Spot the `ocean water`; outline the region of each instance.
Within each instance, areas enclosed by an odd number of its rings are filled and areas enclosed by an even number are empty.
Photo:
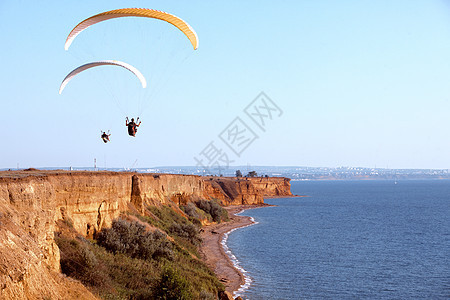
[[[293,194],[306,195],[310,197],[275,199],[269,199],[265,202],[278,206],[247,210],[243,214],[254,218],[257,224],[231,232],[224,241],[237,266],[245,271],[246,283],[237,294],[246,299],[450,299],[450,181],[400,181],[396,184],[392,181],[304,181],[291,183]]]

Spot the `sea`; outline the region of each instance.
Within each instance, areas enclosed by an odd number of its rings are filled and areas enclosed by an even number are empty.
[[[450,181],[444,180],[418,181],[291,181],[291,193],[307,197],[266,199],[265,202],[276,206],[245,210],[242,215],[250,216],[256,221],[254,225],[232,231],[224,239],[223,243],[234,263],[245,274],[246,282],[234,296],[240,296],[245,299],[450,299]]]

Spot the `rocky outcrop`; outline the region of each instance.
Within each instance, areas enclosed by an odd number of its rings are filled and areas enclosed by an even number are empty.
[[[210,197],[215,198],[222,201],[221,202],[225,205],[257,204],[261,204],[264,202],[263,198],[263,194],[259,193],[255,187],[250,180],[246,179],[217,178],[212,178],[208,181],[205,181],[207,193]]]
[[[258,193],[263,195],[263,197],[277,197],[292,196],[290,189],[290,179],[282,177],[255,177],[253,178],[248,178],[254,186]]]
[[[288,196],[292,196],[290,189],[290,179],[286,178],[272,177],[257,177],[251,178],[243,177],[237,178],[215,177],[210,177],[205,180],[205,194],[211,198],[215,198],[221,200],[224,205],[245,205],[260,204],[264,203],[264,197]]]
[[[46,297],[59,299],[94,298],[82,285],[75,281],[66,278],[60,274],[59,250],[54,240],[57,220],[69,221],[79,233],[89,238],[97,231],[109,226],[121,213],[131,209],[142,214],[146,205],[163,205],[172,202],[179,205],[200,199],[218,199],[225,205],[248,204],[262,204],[265,196],[291,196],[289,179],[279,178],[239,178],[205,177],[191,175],[145,174],[122,172],[79,172],[30,170],[17,172],[0,172],[0,299],[30,299]]]

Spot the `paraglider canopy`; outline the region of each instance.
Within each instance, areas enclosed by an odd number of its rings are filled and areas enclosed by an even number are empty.
[[[67,38],[65,44],[65,50],[68,50],[71,44],[77,35],[87,28],[97,23],[107,20],[124,17],[144,17],[157,19],[165,21],[173,25],[183,32],[190,41],[195,51],[198,47],[198,38],[196,33],[190,25],[180,18],[168,13],[161,11],[143,8],[125,8],[123,9],[118,9],[105,12],[98,14],[84,20],[72,29]]]
[[[99,66],[108,65],[119,66],[125,68],[131,72],[139,79],[144,89],[147,85],[146,80],[142,73],[134,67],[126,63],[120,61],[114,60],[103,60],[105,61],[100,61],[88,63],[81,66],[77,68],[72,71],[66,76],[62,82],[59,90],[59,94],[61,94],[63,90],[70,80],[78,74],[88,69]]]

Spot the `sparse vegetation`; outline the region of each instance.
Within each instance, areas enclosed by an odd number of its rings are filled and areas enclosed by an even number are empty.
[[[136,215],[139,219],[161,229],[174,239],[177,244],[181,249],[185,249],[189,252],[199,258],[198,247],[201,243],[200,230],[201,222],[192,222],[173,210],[169,207],[165,206],[159,207],[151,206],[147,209],[152,212],[153,216],[144,216]]]
[[[155,289],[155,299],[162,300],[188,300],[193,299],[191,290],[191,286],[189,282],[185,277],[181,276],[179,272],[175,269],[170,266],[166,266],[163,271]]]
[[[201,241],[200,235],[200,231],[198,227],[191,223],[180,224],[178,223],[174,223],[170,228],[170,232],[181,238],[187,239],[191,243],[196,246],[200,246],[202,239]]]
[[[106,288],[109,284],[109,278],[105,274],[105,267],[92,251],[88,241],[81,239],[73,239],[62,237],[57,237],[56,241],[60,249],[61,256],[60,260],[61,264],[61,269],[64,274],[79,280],[84,284],[91,287]]]
[[[113,221],[111,228],[103,230],[98,234],[96,238],[99,244],[109,251],[116,253],[121,253],[129,255],[133,258],[150,259],[157,259],[163,257],[169,259],[173,259],[173,247],[172,243],[168,241],[165,234],[158,230],[152,232],[146,230],[145,226],[137,222],[130,222],[120,219]]]
[[[199,226],[200,227],[202,223],[202,220],[206,220],[210,222],[212,221],[212,219],[211,215],[196,206],[194,202],[190,202],[186,205],[181,207],[181,209],[189,216],[189,220],[195,225]]]
[[[255,171],[251,171],[245,176],[248,177],[257,177],[257,172]]]
[[[190,217],[194,218],[199,219],[201,218],[201,214],[198,212],[198,208],[196,206],[193,202],[189,202],[187,205],[181,207],[184,212]]]
[[[224,286],[219,281],[211,270],[199,259],[198,248],[201,242],[199,231],[199,226],[194,224],[191,220],[199,220],[189,214],[189,220],[176,208],[162,207],[146,207],[151,213],[146,216],[137,216],[141,221],[128,221],[129,218],[120,218],[114,221],[111,228],[102,230],[95,236],[95,240],[87,240],[76,235],[73,228],[63,230],[56,239],[61,252],[61,267],[64,274],[79,280],[89,288],[102,299],[216,299],[219,291],[224,290]],[[190,209],[197,212],[201,217],[207,214],[192,204],[188,204]],[[69,226],[61,221],[61,226]]]
[[[221,206],[219,205],[218,201],[214,199],[210,201],[206,200],[200,200],[196,202],[196,204],[200,209],[204,211],[211,216],[212,220],[219,223],[223,221],[227,221],[228,219],[228,212]]]
[[[170,207],[166,206],[158,207],[154,206],[150,206],[146,208],[155,216],[153,217],[147,217],[143,219],[152,225],[157,227],[161,229],[166,232],[168,232],[173,223],[177,223],[182,224],[189,222],[187,219]]]

